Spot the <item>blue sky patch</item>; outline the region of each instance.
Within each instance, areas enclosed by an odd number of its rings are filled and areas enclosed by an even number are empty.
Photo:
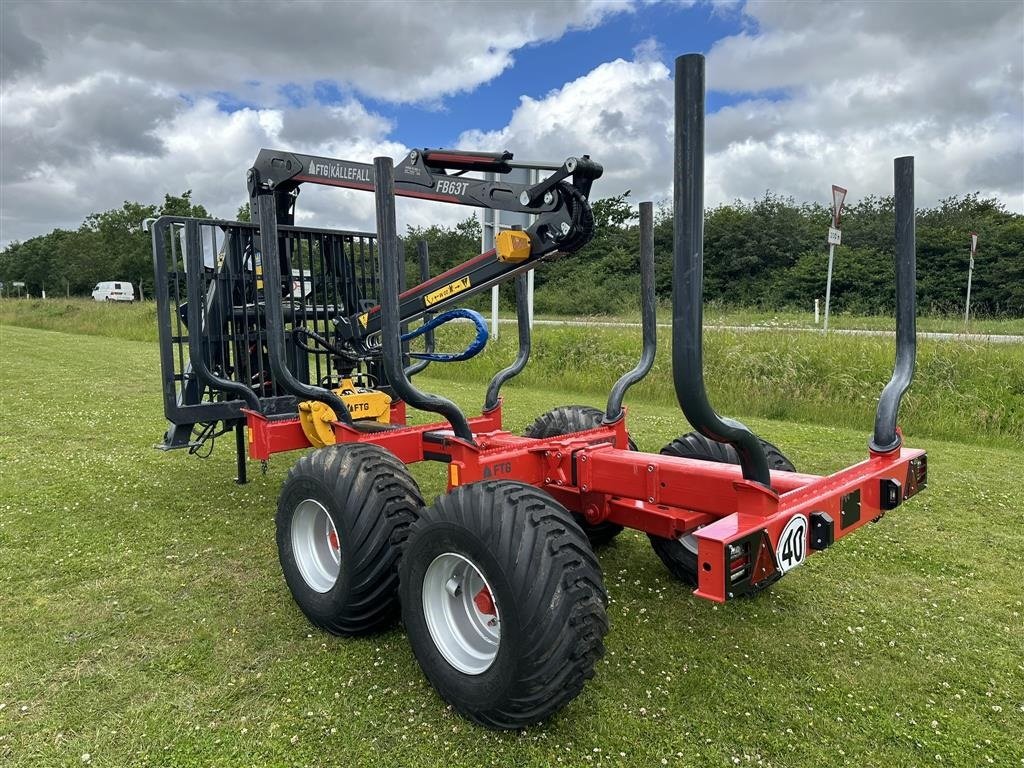
[[[388,118],[395,127],[390,136],[408,146],[431,147],[451,147],[463,131],[473,128],[483,131],[497,130],[508,124],[523,95],[538,99],[574,80],[584,76],[603,63],[617,59],[634,60],[638,46],[655,42],[657,55],[671,68],[674,56],[682,52],[708,52],[715,40],[744,31],[746,23],[737,10],[716,11],[706,4],[688,8],[670,4],[645,7],[642,12],[617,14],[595,29],[570,31],[556,41],[530,45],[513,53],[515,63],[497,78],[468,92],[448,96],[439,101],[417,104],[396,104],[355,93],[369,110]],[[293,85],[281,87],[280,93],[290,106],[302,106],[308,96],[324,106],[344,103],[352,94],[352,90],[329,79],[314,82],[310,93]],[[712,111],[742,101],[742,96],[711,91],[708,95],[708,109]],[[224,112],[250,105],[220,93],[219,105]]]

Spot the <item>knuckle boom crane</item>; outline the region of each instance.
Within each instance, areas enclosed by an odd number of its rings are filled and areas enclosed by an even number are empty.
[[[402,418],[390,405],[400,406],[382,365],[379,244],[375,233],[298,228],[295,224],[296,201],[303,184],[375,192],[375,172],[373,164],[262,148],[246,177],[252,223],[163,217],[154,223],[152,233],[160,317],[170,320],[160,324],[165,409],[170,425],[160,448],[188,448],[193,452],[246,419],[243,408],[277,418],[291,415],[302,423],[308,440],[331,439],[330,422],[358,423],[361,428]],[[448,310],[452,305],[533,268],[542,261],[579,250],[591,240],[595,223],[588,198],[594,181],[602,177],[603,167],[585,154],[560,163],[516,161],[511,152],[475,152],[439,149],[412,149],[395,167],[394,191],[397,196],[531,215],[530,226],[498,232],[493,247],[431,278],[425,251],[421,257],[419,284],[400,291],[398,312],[403,327],[427,315],[425,322],[405,337],[407,358],[441,362],[465,359],[481,351],[488,337],[482,317],[469,310]],[[433,328],[458,317],[474,321],[478,338],[462,353],[433,352]],[[518,183],[504,178],[517,169],[539,171],[537,183]],[[408,340],[425,334],[427,352],[408,352]]]
[[[592,238],[594,221],[588,199],[593,181],[601,177],[603,168],[587,156],[567,158],[561,165],[514,161],[512,152],[494,153],[427,149],[411,151],[395,168],[395,192],[397,196],[536,215],[536,221],[524,232],[502,232],[495,248],[400,294],[400,316],[403,322],[414,320],[426,313],[442,309],[531,268],[554,253],[571,253],[583,247]],[[294,204],[301,183],[370,191],[375,189],[374,169],[371,164],[262,149],[247,177],[252,211],[271,198],[279,224],[294,224]],[[338,324],[338,336],[346,344],[356,344],[380,330],[379,305],[343,318]],[[504,175],[515,169],[538,169],[551,174],[535,185],[463,177],[467,171]]]

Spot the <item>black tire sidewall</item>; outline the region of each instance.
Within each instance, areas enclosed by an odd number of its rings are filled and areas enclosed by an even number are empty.
[[[296,602],[302,611],[318,626],[324,626],[346,608],[349,599],[352,555],[351,549],[352,533],[347,524],[346,516],[338,508],[331,489],[322,482],[310,477],[300,477],[288,483],[279,501],[277,536],[278,551],[283,574]],[[325,508],[338,534],[341,557],[338,577],[333,587],[324,594],[313,589],[306,582],[299,569],[292,546],[291,526],[297,506],[306,499],[313,499]]]
[[[513,587],[488,545],[472,532],[461,526],[445,522],[438,522],[416,537],[404,551],[400,569],[403,619],[412,647],[423,670],[443,697],[472,719],[478,719],[477,714],[491,708],[495,702],[506,700],[516,679],[523,630]],[[473,675],[464,673],[452,666],[437,647],[425,619],[422,597],[422,586],[427,569],[437,556],[450,552],[458,554],[469,559],[487,581],[497,608],[501,628],[498,652],[491,666],[481,674]]]
[[[725,464],[739,464],[739,458],[732,446],[714,441],[698,433],[692,432],[681,436],[663,447],[660,453],[664,455]],[[650,534],[649,538],[653,549],[672,574],[686,585],[696,588],[698,584],[698,554],[692,552],[677,539],[667,539]],[[770,468],[777,471],[795,471],[794,465],[775,445],[763,439],[759,438],[769,463]]]

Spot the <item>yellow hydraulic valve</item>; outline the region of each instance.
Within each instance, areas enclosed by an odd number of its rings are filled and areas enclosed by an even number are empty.
[[[390,423],[390,410],[391,398],[382,391],[354,386],[352,379],[343,379],[339,387],[333,391],[343,400],[353,420],[371,420],[381,423]],[[336,439],[332,424],[339,419],[331,407],[319,401],[304,401],[299,404],[299,420],[304,433],[311,444],[317,448],[335,444]]]
[[[519,263],[529,258],[532,249],[529,235],[525,232],[520,230],[503,230],[498,233],[496,240],[497,259],[502,262]]]

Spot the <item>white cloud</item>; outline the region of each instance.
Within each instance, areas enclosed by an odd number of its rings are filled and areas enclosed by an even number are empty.
[[[404,155],[407,148],[389,139],[392,123],[363,105],[356,93],[382,100],[435,102],[448,94],[471,90],[512,66],[514,53],[525,45],[560,38],[567,30],[588,28],[631,7],[630,3],[588,0],[554,3],[535,1],[486,4],[445,2],[428,5],[318,2],[286,3],[215,3],[5,2],[0,5],[3,161],[0,197],[0,242],[29,237],[56,227],[75,227],[89,213],[118,206],[126,199],[155,203],[166,192],[194,189],[195,198],[220,215],[232,216],[245,197],[244,174],[261,146],[281,147],[369,162],[375,154]],[[299,209],[300,220],[327,225],[370,229],[373,223],[372,195],[337,190],[305,189]],[[404,202],[398,208],[404,223],[452,222],[472,211]],[[311,98],[313,88],[326,83],[341,95],[341,104],[325,107]],[[229,114],[218,109],[214,99],[252,105]]]
[[[278,109],[244,109],[229,113],[222,112],[213,100],[204,98],[177,112],[154,131],[153,137],[163,148],[159,154],[139,155],[124,151],[94,154],[65,163],[38,162],[19,179],[5,184],[2,219],[3,237],[12,238],[48,231],[61,222],[74,227],[89,213],[117,207],[125,200],[160,202],[164,192],[179,193],[187,189],[214,214],[229,219],[246,199],[245,174],[260,147],[288,147],[292,150],[367,161],[381,154],[401,159],[409,148],[386,138],[390,124],[355,101],[339,107],[310,107],[293,113]],[[337,228],[374,229],[373,195],[363,192],[309,186],[301,192],[298,221]],[[437,209],[451,206],[403,203],[399,206],[403,224],[430,224],[438,220]],[[471,214],[467,208],[456,213],[445,211],[441,220],[448,223]],[[331,136],[321,135],[314,127],[325,125],[335,126]]]
[[[1012,2],[960,3],[842,3],[789,4],[754,1],[744,9],[756,30],[717,41],[708,57],[708,86],[751,97],[718,113],[708,122],[710,198],[748,197],[767,187],[803,199],[821,198],[832,182],[845,183],[854,199],[867,194],[887,194],[891,189],[891,158],[905,154],[916,155],[917,200],[926,206],[944,197],[976,191],[1000,198],[1014,210],[1024,210],[1024,77],[1020,52],[1024,49],[1024,5]],[[759,98],[764,91],[776,98]]]
[[[0,240],[21,239],[61,226],[76,226],[88,213],[187,189],[219,215],[231,216],[245,199],[244,172],[263,145],[366,161],[381,153],[400,159],[408,149],[392,138],[393,123],[360,100],[359,92],[381,99],[443,100],[445,94],[473,88],[507,68],[520,47],[596,23],[625,5],[601,3],[451,4],[429,7],[395,4],[385,14],[374,4],[16,4],[1,5],[3,159]],[[832,182],[851,188],[851,198],[891,192],[892,157],[916,154],[919,205],[978,189],[1024,211],[1024,7],[1018,3],[952,4],[751,3],[743,7],[745,32],[715,42],[708,54],[708,85],[737,100],[707,118],[706,200],[709,205],[763,194],[767,190],[825,203]],[[633,200],[670,198],[673,131],[672,75],[656,39],[638,44],[632,60],[612,60],[542,96],[522,96],[507,125],[496,131],[465,130],[460,147],[511,151],[522,159],[558,160],[588,152],[607,169],[593,190],[597,197],[633,190]],[[372,195],[311,187],[303,191],[298,208],[301,221],[326,226],[373,228]],[[471,209],[402,200],[399,224],[449,223],[471,214]],[[340,84],[340,103],[326,107],[309,98],[310,88],[321,79]],[[229,114],[217,108],[216,91],[253,106]],[[278,86],[294,85],[288,99]]]
[[[129,72],[142,79],[169,84],[185,91],[244,91],[247,83],[253,94],[267,95],[277,85],[327,80],[374,97],[396,101],[427,100],[474,88],[498,75],[513,63],[513,53],[527,44],[560,38],[567,30],[592,28],[610,15],[630,9],[626,0],[581,0],[474,3],[450,1],[433,3],[239,2],[82,2],[4,2],[4,77],[32,76],[47,84],[63,83],[97,70]]]
[[[570,156],[589,154],[605,168],[604,176],[595,184],[594,193],[597,197],[617,195],[631,188],[638,199],[648,196],[664,196],[670,189],[672,151],[672,91],[668,68],[658,61],[639,58],[635,61],[617,60],[603,64],[584,76],[538,99],[523,96],[508,125],[493,132],[467,131],[460,136],[458,143],[464,149],[497,150],[510,149],[522,158],[560,161]]]
[[[706,135],[706,203],[710,205],[762,195],[767,189],[799,199],[826,202],[832,182],[849,186],[852,198],[892,193],[892,158],[906,154],[916,155],[918,205],[930,205],[945,197],[976,191],[1002,199],[1012,210],[1024,211],[1024,87],[1019,53],[1024,45],[1022,5],[1016,4],[911,4],[794,4],[757,2],[745,6],[750,31],[716,42],[707,58],[708,87],[739,94],[739,101],[708,116]],[[538,100],[524,97],[506,127],[492,132],[466,131],[459,141],[468,148],[514,149],[518,155],[551,159],[587,152],[606,167],[605,177],[595,184],[595,195],[612,195],[632,188],[634,200],[671,197],[672,127],[672,73],[649,57],[657,48],[648,43],[637,49],[635,60],[610,62]]]

